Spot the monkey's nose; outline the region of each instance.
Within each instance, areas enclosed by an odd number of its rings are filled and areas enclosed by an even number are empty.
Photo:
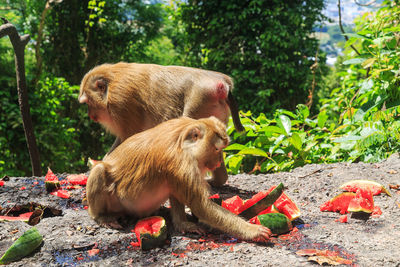
[[[80,95],[78,99],[79,103],[83,104],[84,103],[88,103],[88,98],[86,94],[84,93],[81,95]]]

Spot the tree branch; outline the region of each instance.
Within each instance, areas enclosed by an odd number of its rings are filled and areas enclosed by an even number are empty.
[[[32,174],[35,176],[41,176],[41,170],[39,152],[37,146],[30,114],[30,109],[28,99],[25,72],[24,51],[26,46],[30,39],[29,35],[20,36],[17,31],[16,27],[12,24],[8,22],[5,18],[1,18],[4,24],[0,26],[0,38],[8,35],[14,49],[15,55],[16,76],[17,82],[18,100],[22,118],[25,135],[27,141],[27,145],[30,156],[32,168]]]
[[[341,31],[343,35],[347,42],[349,39],[347,35],[345,35],[346,33],[344,30],[342,23],[341,12],[341,2],[342,1],[338,0],[338,5],[337,3],[338,8],[339,22],[339,26]],[[358,54],[356,55],[360,55],[360,54],[356,48],[352,45],[349,46]]]

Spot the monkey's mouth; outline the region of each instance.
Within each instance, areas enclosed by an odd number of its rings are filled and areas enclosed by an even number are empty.
[[[94,112],[91,111],[89,107],[88,108],[88,114],[89,118],[95,122],[98,122],[98,118],[97,117],[94,113]]]
[[[211,171],[213,171],[221,166],[222,161],[219,161],[215,163],[209,162],[206,163],[206,167]]]

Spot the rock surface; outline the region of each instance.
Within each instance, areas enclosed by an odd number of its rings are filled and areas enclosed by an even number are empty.
[[[71,199],[64,199],[48,194],[44,188],[44,177],[10,177],[0,189],[0,205],[3,213],[7,209],[32,202],[41,205],[61,210],[63,215],[43,218],[36,226],[44,237],[43,245],[29,256],[8,266],[176,266],[184,265],[197,266],[315,266],[315,261],[310,261],[307,256],[300,256],[295,253],[301,249],[312,249],[327,250],[342,258],[360,266],[396,266],[400,261],[399,247],[400,233],[400,190],[389,189],[389,185],[400,185],[400,157],[396,154],[383,162],[370,164],[366,163],[341,163],[325,165],[309,165],[287,172],[263,175],[251,175],[243,174],[230,176],[227,185],[213,189],[213,193],[219,193],[223,200],[236,194],[245,199],[249,198],[256,192],[266,189],[283,181],[286,187],[285,193],[301,208],[302,216],[294,224],[298,230],[286,235],[274,238],[267,245],[240,241],[211,229],[205,237],[195,234],[183,234],[173,231],[167,209],[162,209],[158,214],[167,218],[171,240],[170,245],[144,252],[130,245],[136,240],[132,232],[134,221],[127,222],[127,227],[123,231],[99,227],[89,216],[82,203],[84,188],[71,190]],[[348,224],[334,221],[340,217],[339,213],[320,212],[319,205],[341,192],[339,185],[352,179],[368,179],[381,183],[391,192],[392,197],[383,194],[374,197],[375,204],[381,208],[383,214],[379,217],[357,218],[348,213]],[[25,222],[16,222],[0,221],[0,255],[24,232],[31,227]],[[65,178],[66,174],[58,174],[58,178]]]

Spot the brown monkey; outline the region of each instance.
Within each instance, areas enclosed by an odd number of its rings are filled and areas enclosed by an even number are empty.
[[[116,219],[120,216],[128,214],[140,217],[147,216],[158,209],[168,198],[170,198],[172,221],[178,231],[199,231],[199,227],[194,223],[187,221],[184,205],[187,205],[202,222],[243,239],[258,241],[267,241],[271,233],[269,229],[263,226],[251,224],[240,217],[226,210],[209,199],[208,183],[203,179],[207,171],[216,169],[222,162],[221,152],[228,144],[228,138],[224,124],[214,117],[197,120],[185,117],[164,122],[155,127],[130,137],[121,144],[102,161],[96,164],[91,171],[89,176],[86,190],[89,207],[88,211],[92,218],[99,223],[107,226],[118,227]]]
[[[214,116],[226,124],[231,110],[235,128],[239,131],[245,130],[240,122],[236,105],[232,94],[233,84],[232,79],[227,75],[217,72],[178,66],[163,66],[151,64],[118,63],[116,64],[105,64],[95,67],[84,76],[80,86],[79,103],[87,103],[89,117],[93,120],[100,123],[113,134],[117,137],[109,153],[122,142],[132,135],[150,128],[164,121],[182,116],[186,116],[196,119]],[[225,166],[223,165],[214,171],[210,184],[215,186],[219,186],[225,183],[228,177]]]

